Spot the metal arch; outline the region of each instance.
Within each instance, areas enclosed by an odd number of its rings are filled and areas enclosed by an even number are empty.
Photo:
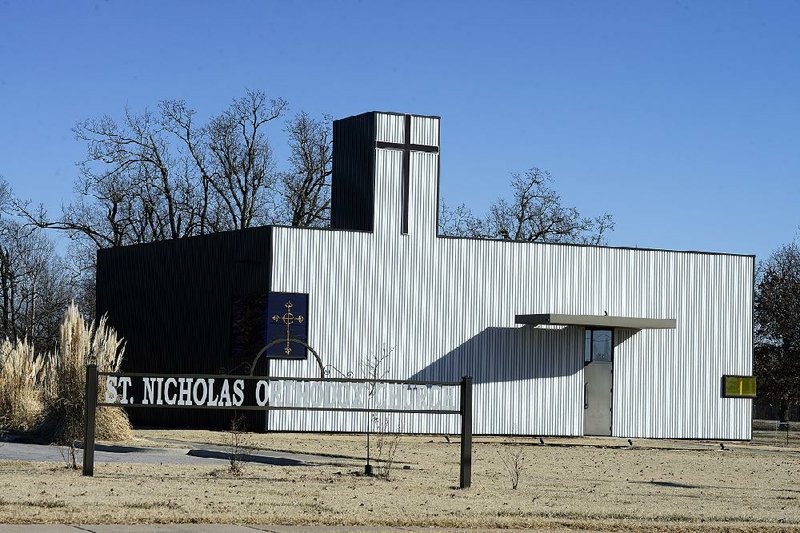
[[[335,365],[329,364],[325,366],[325,371],[326,375],[331,374],[331,370],[335,372],[342,378],[354,378],[354,375],[353,371],[347,371],[346,373],[339,370]]]
[[[251,364],[250,371],[251,377],[258,361],[265,352],[270,348],[280,343],[289,342],[293,342],[301,345],[308,349],[314,355],[320,370],[320,378],[324,379],[325,375],[324,366],[321,358],[314,348],[302,340],[294,338],[284,338],[280,339],[277,339],[264,346],[258,353]]]

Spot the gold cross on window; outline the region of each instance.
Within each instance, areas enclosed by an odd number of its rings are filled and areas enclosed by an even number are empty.
[[[290,300],[285,304],[286,312],[281,316],[276,314],[271,318],[275,322],[283,322],[286,326],[286,345],[283,352],[288,356],[291,352],[290,339],[290,326],[294,323],[302,324],[305,318],[301,315],[294,315],[291,311],[293,305]]]

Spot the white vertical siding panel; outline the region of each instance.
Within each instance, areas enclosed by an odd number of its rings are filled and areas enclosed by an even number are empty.
[[[376,140],[380,141],[396,143],[405,143],[405,115],[381,113],[376,113]]]
[[[675,316],[678,321],[678,329],[645,331],[617,330],[615,356],[613,433],[621,436],[642,437],[749,439],[752,400],[721,398],[721,377],[725,374],[750,374],[752,370],[752,287],[753,259],[748,257],[702,254],[639,251],[638,272],[648,272],[650,284],[660,288],[661,293],[674,302],[674,308],[657,301],[663,297],[653,292],[654,307],[662,310],[662,316]],[[653,255],[659,264],[646,260]]]
[[[429,199],[437,197],[438,169],[439,155],[431,153],[412,152],[410,159],[409,200],[409,234],[414,237],[412,243],[421,259],[432,250],[431,241],[436,236],[437,228],[437,205]]]
[[[398,178],[402,171],[402,154],[401,150],[383,149],[375,149],[375,196],[376,206],[374,214],[374,230],[380,244],[388,255],[392,253],[392,247],[397,245],[396,239],[388,239],[383,237],[394,237],[400,234],[401,226],[402,198],[402,184]]]
[[[434,117],[412,116],[411,121],[411,143],[416,144],[432,146],[439,146],[439,117]]]
[[[379,257],[391,257],[387,263],[369,252],[355,255],[370,265],[383,265],[377,276],[364,272],[360,284],[370,287],[357,305],[371,310],[369,317],[386,325],[365,344],[378,348],[386,337],[398,348],[393,378],[456,379],[464,374],[476,375],[476,433],[582,434],[581,328],[566,328],[560,332],[513,325],[514,313],[556,311],[601,315],[616,296],[611,287],[621,287],[628,296],[615,302],[610,314],[641,316],[676,316],[678,330],[617,330],[614,390],[614,435],[637,437],[706,438],[749,438],[750,400],[720,399],[719,381],[723,373],[747,374],[751,373],[751,305],[752,261],[745,257],[564,247],[442,239],[433,239],[433,250],[411,247],[377,247]],[[365,353],[358,336],[348,336],[343,344],[336,337],[348,327],[334,327],[333,339],[329,333],[312,331],[312,339],[347,347],[344,352]],[[314,294],[327,291],[334,302],[360,293],[359,285],[338,289],[334,281],[308,290]],[[301,268],[279,284],[280,273],[276,272],[275,290],[299,290],[295,280]],[[579,288],[605,277],[608,287],[592,295]],[[551,256],[544,277],[536,268],[536,258],[543,249]],[[446,429],[433,417],[412,427],[438,431]],[[320,242],[317,255],[337,256],[332,247]],[[352,355],[336,362],[338,368],[353,369]],[[372,331],[368,320],[361,322],[360,333]],[[389,288],[393,304],[380,296]],[[589,264],[589,271],[574,268],[574,264]],[[329,234],[321,231],[314,235],[324,241]],[[564,254],[576,257],[565,262]]]
[[[436,238],[436,193],[439,154],[411,153],[409,235],[400,235],[402,153],[397,150],[375,149],[375,234],[276,227],[273,234],[272,290],[310,293],[309,340],[329,366],[362,377],[364,359],[386,348],[395,350],[387,366],[390,378],[457,380],[468,374],[475,378],[475,433],[581,436],[583,432],[583,328],[547,328],[515,325],[515,315],[548,312],[678,319],[677,330],[616,330],[612,433],[617,436],[750,439],[751,400],[720,398],[721,375],[752,373],[752,303],[753,261],[752,257],[661,251]],[[289,430],[365,431],[367,422],[364,414],[271,412],[270,427]],[[413,432],[458,432],[458,416],[404,415],[391,418],[391,427]],[[315,361],[274,361],[273,375],[317,376]],[[400,116],[378,114],[378,139],[396,142]],[[429,144],[434,123],[414,119],[411,142]]]

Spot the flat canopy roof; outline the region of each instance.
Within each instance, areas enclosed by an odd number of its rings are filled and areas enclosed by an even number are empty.
[[[516,315],[516,324],[546,325],[583,326],[617,328],[640,329],[675,329],[677,322],[674,318],[662,319],[635,317],[625,317],[602,315],[584,315],[566,314],[546,313],[544,314]]]

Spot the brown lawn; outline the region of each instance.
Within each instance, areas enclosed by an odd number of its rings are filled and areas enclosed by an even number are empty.
[[[473,488],[458,490],[459,439],[449,443],[441,436],[407,436],[400,438],[390,480],[363,477],[364,436],[304,434],[247,434],[245,443],[256,448],[328,455],[331,459],[312,466],[287,467],[247,463],[241,476],[232,476],[224,466],[116,464],[96,463],[94,478],[87,478],[56,463],[0,462],[0,523],[102,523],[197,522],[422,526],[485,528],[585,528],[597,530],[750,531],[800,529],[800,447],[781,445],[771,432],[748,443],[726,443],[723,451],[717,443],[654,441],[637,440],[632,448],[622,439],[546,439],[543,447],[537,439],[475,438]],[[160,439],[189,442],[226,444],[230,438],[224,431],[136,431],[136,445],[164,445]],[[519,451],[525,456],[518,490],[513,490],[501,457]]]

